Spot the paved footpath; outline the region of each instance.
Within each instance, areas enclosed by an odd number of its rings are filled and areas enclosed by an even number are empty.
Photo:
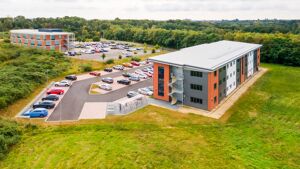
[[[96,77],[90,78],[73,83],[69,90],[62,99],[60,103],[58,104],[53,112],[46,121],[50,122],[51,121],[61,121],[59,120],[67,121],[71,121],[78,120],[85,102],[111,102],[119,99],[125,97],[129,90],[136,90],[140,88],[152,85],[152,79],[145,80],[135,84],[124,87],[118,90],[113,91],[109,93],[101,95],[89,95],[89,90],[92,83],[98,82],[101,78],[106,77],[110,77],[114,78],[122,75],[123,71],[119,71],[104,75],[100,77]],[[142,66],[133,68],[125,71],[129,72],[133,72],[137,69],[141,69],[144,67],[149,67],[149,65],[145,65],[147,66]]]

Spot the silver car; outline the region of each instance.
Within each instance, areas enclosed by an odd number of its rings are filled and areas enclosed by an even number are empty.
[[[55,85],[57,87],[68,87],[72,85],[72,82],[67,80],[63,80],[59,82],[55,82],[54,86]]]
[[[112,90],[112,86],[108,84],[100,84],[99,87],[101,89],[108,91]]]

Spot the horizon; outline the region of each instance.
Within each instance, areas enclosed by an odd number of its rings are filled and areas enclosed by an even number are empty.
[[[237,20],[296,20],[300,19],[300,1],[294,0],[288,0],[284,1],[278,0],[188,0],[184,1],[176,0],[124,0],[98,1],[94,0],[87,2],[83,0],[15,0],[0,0],[0,17],[10,17],[23,16],[31,19],[40,17],[49,18],[54,18],[68,16],[74,16],[87,19],[112,20],[116,18],[135,20],[156,20],[160,21],[169,20],[185,20],[202,21]]]

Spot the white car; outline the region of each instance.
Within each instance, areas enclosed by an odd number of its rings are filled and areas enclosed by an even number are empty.
[[[72,82],[67,80],[63,80],[59,82],[55,82],[54,86],[55,85],[57,87],[68,87],[72,85]]]
[[[142,73],[143,74],[138,74],[138,77],[142,79],[147,79],[148,77],[146,74]]]
[[[117,66],[113,66],[113,69],[120,70],[124,70],[124,66],[120,65],[115,65]]]
[[[154,93],[147,88],[142,88],[138,89],[138,91],[139,93],[145,95],[150,96],[154,95],[152,94]]]
[[[99,87],[101,89],[108,91],[112,90],[112,86],[108,84],[100,84]]]

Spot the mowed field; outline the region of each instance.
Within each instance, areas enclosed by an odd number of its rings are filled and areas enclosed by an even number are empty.
[[[100,121],[83,121],[76,125],[72,124],[60,126],[40,126],[36,128],[26,129],[20,143],[13,147],[11,151],[0,164],[0,168],[52,168],[163,168],[246,168],[300,168],[300,68],[289,67],[274,65],[263,65],[269,70],[229,111],[222,120],[215,120],[191,114],[182,114],[153,106],[149,106],[127,116],[116,116]]]

